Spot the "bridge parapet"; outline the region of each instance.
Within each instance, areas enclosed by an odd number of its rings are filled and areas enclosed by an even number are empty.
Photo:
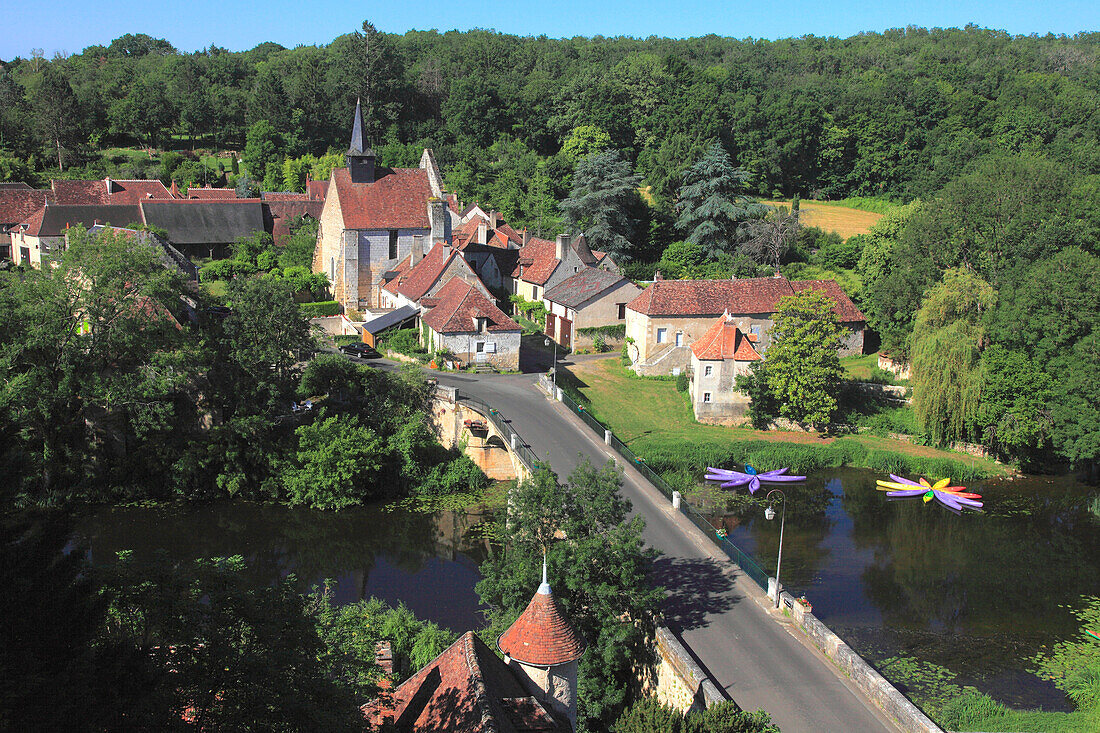
[[[516,478],[523,480],[531,477],[538,459],[508,420],[486,403],[461,395],[456,387],[437,386],[434,398],[433,420],[441,442],[449,447],[462,447],[464,451],[490,478],[501,480]]]

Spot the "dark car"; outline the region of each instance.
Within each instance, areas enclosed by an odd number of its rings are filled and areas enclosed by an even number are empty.
[[[366,344],[359,342],[343,345],[339,347],[340,351],[347,355],[357,357],[361,359],[377,358],[381,355],[375,350]]]

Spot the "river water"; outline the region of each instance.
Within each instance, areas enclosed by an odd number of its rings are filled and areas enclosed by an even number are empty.
[[[893,656],[913,657],[945,667],[958,675],[957,684],[970,684],[1012,707],[1069,710],[1073,707],[1060,691],[1027,671],[1034,656],[1057,641],[1077,636],[1079,629],[1071,610],[1080,606],[1082,596],[1100,594],[1100,520],[1088,511],[1088,500],[1098,492],[1067,477],[976,482],[971,488],[984,496],[985,513],[957,516],[934,502],[888,499],[874,485],[881,475],[861,469],[831,469],[809,477],[804,485],[788,487],[781,580],[794,595],[805,594],[815,614],[872,664]],[[781,517],[768,522],[758,507],[728,513],[712,493],[696,502],[716,527],[725,527],[731,541],[756,558],[770,575],[775,575]]]
[[[473,530],[483,519],[478,513],[441,512],[430,514],[377,505],[332,512],[239,502],[222,502],[190,508],[114,508],[83,518],[77,526],[77,537],[85,543],[93,563],[111,562],[120,550],[132,550],[139,558],[162,550],[175,560],[242,555],[257,585],[265,585],[293,573],[303,593],[331,578],[337,582],[334,601],[343,604],[374,596],[394,606],[403,601],[419,618],[430,620],[459,633],[483,626],[482,607],[473,586],[480,578],[478,568],[485,555],[485,545]]]
[[[874,487],[877,474],[859,469],[831,469],[810,477],[804,485],[787,487],[787,509],[781,578],[788,590],[805,594],[819,617],[873,664],[893,656],[913,657],[945,667],[958,676],[957,684],[969,684],[1016,708],[1072,709],[1064,694],[1027,671],[1034,654],[1079,631],[1070,610],[1079,606],[1083,594],[1100,594],[1100,521],[1087,510],[1088,499],[1098,491],[1065,478],[983,482],[972,487],[984,495],[986,513],[956,516],[935,503],[890,501]],[[337,580],[336,600],[342,604],[374,595],[393,605],[403,601],[415,614],[458,632],[482,626],[481,606],[474,589],[487,548],[476,529],[483,518],[475,513],[422,513],[374,505],[335,513],[225,501],[189,509],[113,508],[82,519],[77,528],[95,562],[109,561],[120,549],[148,555],[159,549],[178,559],[242,554],[258,585],[294,573],[303,592],[329,578]],[[726,509],[725,495],[718,489],[705,498],[692,498],[717,526],[726,527],[730,538],[774,575],[780,522],[765,520],[759,506],[736,513]]]

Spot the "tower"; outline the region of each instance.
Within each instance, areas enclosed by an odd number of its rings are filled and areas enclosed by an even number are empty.
[[[568,621],[560,604],[553,595],[547,579],[546,561],[544,557],[542,583],[527,607],[519,617],[499,638],[497,644],[505,656],[505,662],[514,669],[529,692],[557,715],[567,719],[572,727],[576,729],[578,661],[585,651],[585,641]]]
[[[346,155],[346,161],[352,183],[373,183],[375,179],[375,155],[369,145],[364,143],[364,121],[360,102],[357,98],[350,145]]]

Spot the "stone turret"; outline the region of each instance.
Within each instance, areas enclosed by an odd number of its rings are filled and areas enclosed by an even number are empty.
[[[346,154],[346,161],[352,183],[373,183],[375,179],[375,154],[368,144],[364,140],[364,121],[360,101],[357,99],[350,146]]]
[[[547,579],[546,563],[544,558],[542,582],[528,606],[515,622],[498,638],[497,646],[505,654],[504,661],[514,669],[530,693],[560,717],[567,719],[572,727],[576,729],[578,661],[585,651],[585,641],[568,621],[561,606],[553,595]]]

